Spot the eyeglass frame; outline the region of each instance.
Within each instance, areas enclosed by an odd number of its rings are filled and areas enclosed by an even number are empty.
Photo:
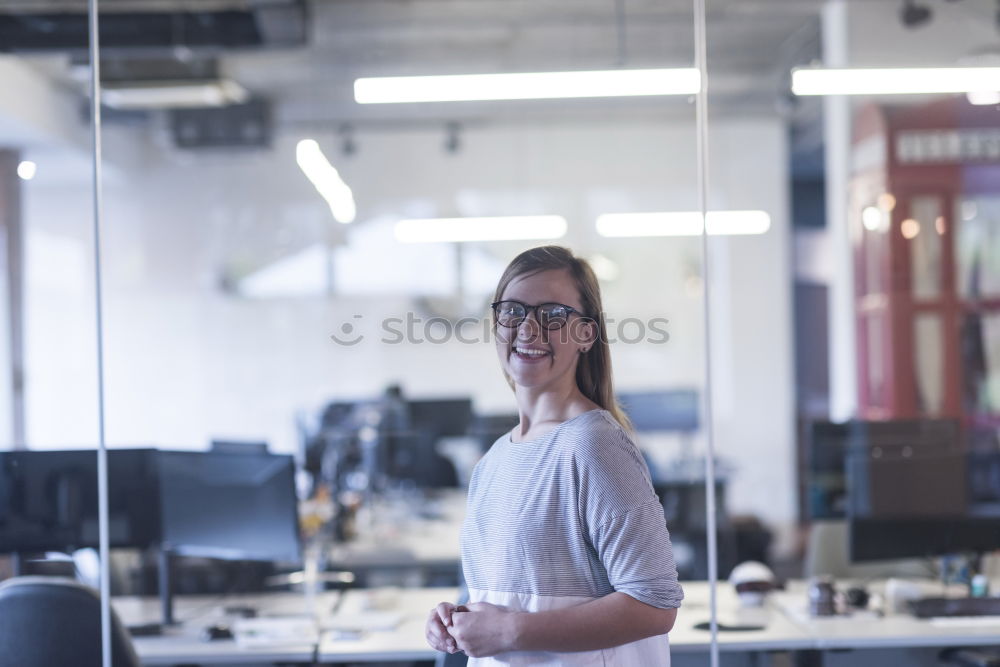
[[[544,329],[548,331],[555,331],[563,329],[568,323],[571,315],[575,313],[583,319],[594,321],[593,318],[570,306],[557,302],[545,302],[533,305],[530,305],[520,301],[512,299],[503,299],[490,304],[494,314],[494,319],[497,324],[506,328],[515,329],[525,322],[529,316],[533,311],[535,314],[535,321]],[[564,308],[568,311],[568,315],[559,326],[553,327],[542,326],[538,316],[538,309],[544,306],[556,306]],[[516,303],[525,309],[524,316],[515,324],[505,324],[501,323],[497,312],[499,305],[505,303]]]

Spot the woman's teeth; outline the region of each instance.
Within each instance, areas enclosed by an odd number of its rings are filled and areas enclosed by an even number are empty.
[[[548,354],[547,351],[535,349],[515,348],[515,351],[519,354],[524,356],[535,357],[539,357]]]

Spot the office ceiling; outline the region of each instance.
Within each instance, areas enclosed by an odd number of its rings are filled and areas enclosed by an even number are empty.
[[[352,81],[359,76],[664,66],[692,66],[694,59],[692,4],[667,0],[348,0],[99,0],[103,12],[181,16],[186,12],[234,16],[245,14],[268,17],[267,38],[257,45],[193,44],[180,33],[174,47],[106,49],[105,73],[126,68],[140,77],[144,60],[161,72],[164,58],[192,62],[218,58],[218,68],[256,94],[274,101],[278,125],[413,123],[452,120],[468,122],[516,122],[566,118],[566,114],[586,118],[649,113],[691,115],[690,101],[655,99],[525,103],[361,107],[352,101]],[[708,28],[711,101],[718,112],[748,114],[786,109],[788,68],[819,57],[819,0],[715,0],[709,3]],[[8,16],[81,12],[86,0],[15,0],[6,2],[2,11]],[[33,57],[50,76],[78,87],[65,57]],[[305,12],[305,38],[300,45],[289,39],[296,27],[281,23],[296,21],[295,7]],[[78,50],[71,58],[83,62],[86,54]]]

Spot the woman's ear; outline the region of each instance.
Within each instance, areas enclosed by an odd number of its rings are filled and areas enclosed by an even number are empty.
[[[578,345],[578,350],[581,354],[588,352],[597,341],[598,328],[597,324],[594,320],[581,318],[574,332],[574,340]]]

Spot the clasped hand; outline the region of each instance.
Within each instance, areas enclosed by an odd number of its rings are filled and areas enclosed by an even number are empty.
[[[430,646],[436,650],[449,653],[464,651],[469,657],[487,657],[513,649],[513,626],[515,614],[506,608],[488,603],[473,603],[466,606],[458,606],[444,602],[430,611],[425,630],[425,635]]]

